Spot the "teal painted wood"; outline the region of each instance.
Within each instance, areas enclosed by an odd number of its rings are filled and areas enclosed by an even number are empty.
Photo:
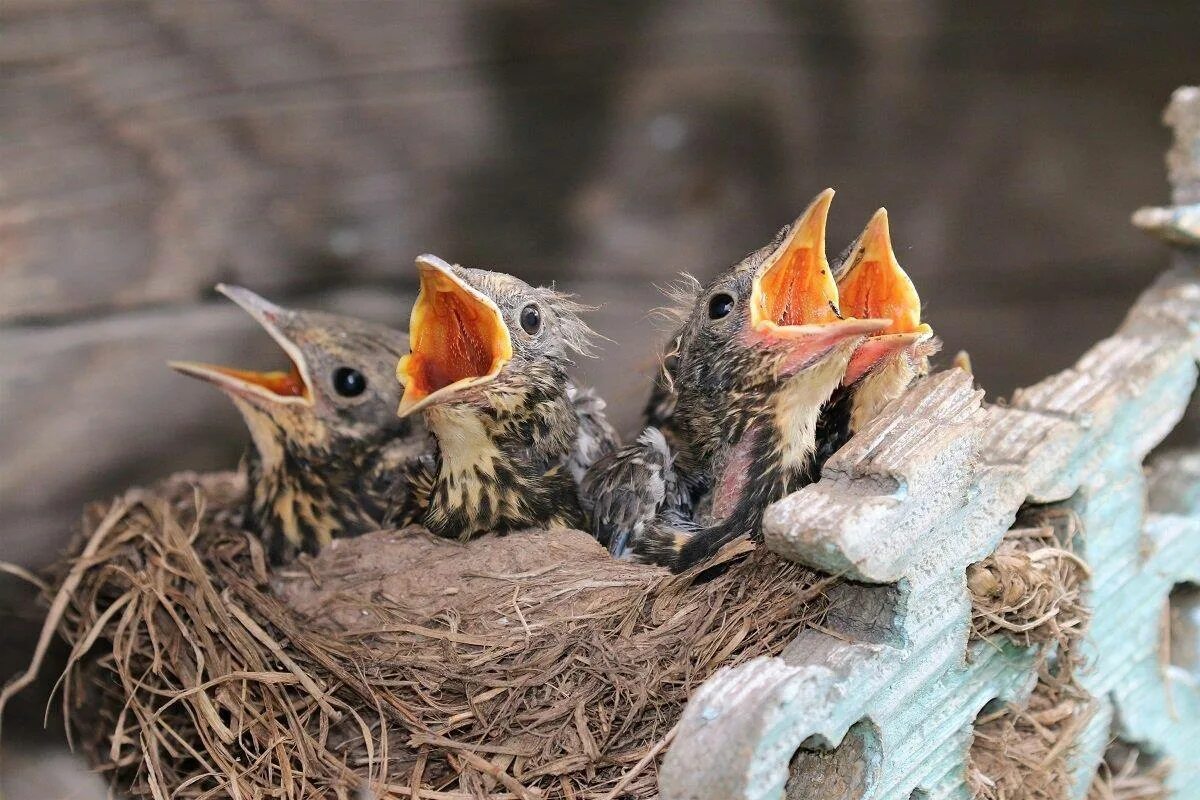
[[[1093,347],[1074,367],[1016,393],[1009,407],[986,406],[969,376],[955,369],[928,377],[831,459],[821,480],[770,508],[764,526],[768,546],[789,558],[862,582],[840,590],[829,632],[807,630],[782,654],[721,671],[699,689],[686,709],[659,777],[664,800],[852,797],[927,800],[968,797],[965,763],[975,717],[990,700],[1022,701],[1034,685],[1033,653],[1011,645],[968,641],[970,607],[964,570],[993,551],[1024,502],[1064,502],[1079,513],[1085,534],[1079,545],[1093,572],[1086,591],[1094,614],[1084,648],[1088,663],[1081,680],[1096,709],[1071,749],[1075,798],[1083,798],[1113,733],[1172,764],[1167,783],[1175,798],[1200,798],[1200,689],[1197,676],[1159,662],[1161,622],[1171,587],[1182,581],[1200,581],[1200,451],[1164,457],[1144,471],[1143,459],[1180,420],[1196,387],[1200,336],[1200,256],[1180,253],[1175,267],[1140,298],[1116,334]],[[1200,193],[1200,91],[1180,90],[1167,114],[1178,136],[1170,161],[1176,203],[1200,202]],[[851,740],[853,759],[791,759],[799,747],[832,748]]]

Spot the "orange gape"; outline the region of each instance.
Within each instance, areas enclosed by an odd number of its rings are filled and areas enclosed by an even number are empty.
[[[838,320],[838,292],[825,255],[825,231],[829,207],[834,193],[832,189],[827,189],[816,197],[796,222],[772,257],[773,261],[755,282],[752,320],[756,326],[766,323],[778,327],[828,324]]]
[[[892,324],[880,334],[912,332],[920,325],[920,304],[914,306],[910,292],[903,291],[890,268],[878,259],[858,265],[852,279],[841,287],[841,299],[844,313],[863,318],[892,319]]]
[[[837,294],[829,291],[833,286],[821,254],[808,247],[797,247],[781,255],[779,262],[771,267],[763,277],[761,282],[763,311],[766,318],[781,326],[830,323],[837,320],[836,308]]]
[[[423,397],[463,379],[489,375],[498,355],[494,344],[502,334],[497,328],[499,324],[491,310],[459,294],[457,287],[429,286],[421,299],[422,307],[418,324],[413,331],[412,350],[407,369],[412,384],[410,390],[414,398]]]
[[[866,230],[860,262],[854,265],[838,286],[843,313],[860,318],[891,319],[893,323],[879,334],[907,333],[916,331],[920,325],[920,301],[912,282],[899,266],[892,252],[885,216],[879,213]]]
[[[245,382],[262,387],[278,396],[289,397],[307,397],[307,390],[298,368],[293,364],[287,372],[279,371],[259,372],[220,367],[216,371]]]

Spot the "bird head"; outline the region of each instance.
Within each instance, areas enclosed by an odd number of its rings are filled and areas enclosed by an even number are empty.
[[[293,450],[331,453],[388,440],[407,433],[411,424],[396,418],[394,410],[401,396],[392,373],[397,361],[408,349],[407,337],[399,332],[352,318],[322,312],[291,310],[277,305],[242,287],[218,285],[216,289],[244,309],[277,342],[288,362],[284,369],[263,372],[192,362],[174,361],[169,365],[180,373],[210,382],[230,396],[244,416],[261,454],[282,444]]]
[[[396,368],[396,377],[404,387],[398,414],[406,416],[425,409],[453,406],[510,410],[520,407],[532,391],[566,395],[565,370],[574,355],[592,355],[592,332],[578,314],[585,308],[566,295],[550,289],[531,286],[512,275],[452,265],[433,255],[420,255],[416,261],[421,287],[410,317],[411,352],[402,358]]]
[[[825,228],[833,189],[822,192],[792,225],[782,230],[773,242],[748,257],[698,291],[674,343],[674,375],[679,409],[702,410],[712,422],[736,416],[741,410],[758,405],[793,378],[814,369],[837,353],[847,353],[865,337],[888,327],[890,320],[846,318],[840,310],[838,292],[825,253]]]
[[[939,345],[929,325],[921,322],[921,302],[914,285],[897,261],[891,241],[887,211],[882,208],[875,213],[863,232],[847,251],[847,256],[838,270],[837,285],[843,312],[857,317],[888,318],[892,323],[863,341],[854,351],[842,383],[849,387],[898,359],[905,359],[914,374],[927,372],[927,358],[938,350]]]

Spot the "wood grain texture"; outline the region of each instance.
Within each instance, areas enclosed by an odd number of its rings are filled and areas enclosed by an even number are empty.
[[[2,10],[0,128],[5,174],[0,214],[0,321],[194,300],[218,278],[250,283],[269,292],[326,279],[331,265],[339,265],[339,280],[385,275],[408,263],[418,247],[414,235],[427,236],[442,216],[452,175],[477,163],[491,140],[487,92],[474,73],[459,74],[430,56],[466,52],[464,4],[440,4],[437,14],[409,2],[392,6],[356,3],[338,26],[331,6],[215,0],[199,3],[119,3],[59,7],[50,12]],[[435,93],[403,76],[439,67],[451,74]],[[373,29],[387,38],[371,47]],[[387,19],[373,27],[371,12]]]

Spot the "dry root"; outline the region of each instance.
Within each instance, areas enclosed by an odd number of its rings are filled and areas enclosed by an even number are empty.
[[[989,640],[1002,633],[1021,646],[1053,643],[1064,649],[1071,648],[1085,630],[1089,615],[1082,598],[1082,589],[1091,572],[1085,562],[1072,552],[1070,543],[1079,532],[1078,517],[1073,512],[1054,509],[1035,513],[1010,530],[992,555],[968,568],[967,579],[973,602],[972,637]]]
[[[1076,685],[1070,665],[1061,664],[1052,666],[1045,660],[1040,667],[1037,683],[1026,704],[1007,704],[990,713],[986,710],[976,719],[973,742],[969,754],[968,782],[974,797],[980,800],[1066,800],[1070,796],[1071,778],[1068,756],[1077,734],[1094,712],[1089,699]]]
[[[1146,766],[1143,754],[1135,747],[1116,741],[1109,748],[1087,795],[1087,800],[1167,800],[1169,793],[1165,784],[1169,765],[1163,761]]]
[[[1076,736],[1093,711],[1089,698],[1075,682],[1078,643],[1090,618],[1081,596],[1090,573],[1086,564],[1071,551],[1071,543],[1080,532],[1078,517],[1071,511],[1044,508],[1024,515],[991,556],[969,568],[967,579],[973,602],[972,639],[993,641],[1002,636],[1019,645],[1040,648],[1038,682],[1025,704],[1008,704],[978,717],[969,758],[968,782],[975,798],[982,800],[1066,800],[1070,793],[1070,766],[1067,759]]]
[[[117,787],[138,797],[350,797],[360,790],[383,797],[470,798],[656,797],[656,767],[689,692],[720,667],[779,652],[806,624],[819,624],[827,605],[821,591],[829,580],[740,542],[723,553],[723,573],[707,580],[614,561],[584,535],[564,531],[449,543],[414,532],[382,533],[347,541],[281,575],[269,574],[258,541],[237,528],[233,518],[243,487],[233,475],[177,477],[154,490],[130,493],[85,540],[86,551],[58,581],[70,603],[55,624],[74,649],[62,696],[70,732]]]

